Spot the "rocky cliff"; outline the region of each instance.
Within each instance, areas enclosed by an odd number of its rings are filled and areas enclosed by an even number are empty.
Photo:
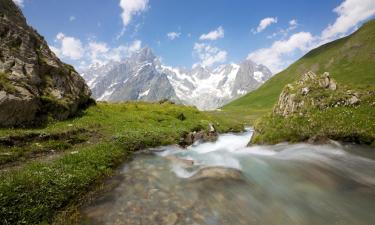
[[[11,0],[0,0],[0,126],[4,127],[15,126],[23,126],[38,125],[45,121],[50,116],[56,119],[65,119],[75,114],[78,110],[86,105],[90,102],[90,90],[81,77],[71,66],[61,62],[49,48],[44,38],[37,33],[32,27],[28,26],[26,20],[21,11]]]

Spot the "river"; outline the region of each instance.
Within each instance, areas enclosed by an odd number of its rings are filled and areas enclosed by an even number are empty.
[[[289,144],[285,143],[271,146],[258,146],[246,147],[253,131],[249,130],[240,134],[222,134],[215,143],[197,143],[185,149],[174,146],[167,146],[150,150],[137,154],[132,161],[122,166],[117,175],[105,183],[112,187],[109,191],[82,208],[83,224],[134,225],[173,224],[245,225],[375,225],[375,149],[356,145],[333,143],[328,145]]]

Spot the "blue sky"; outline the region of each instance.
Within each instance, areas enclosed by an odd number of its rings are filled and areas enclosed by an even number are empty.
[[[333,40],[354,31],[358,26],[375,15],[375,0],[290,0],[286,1],[274,0],[253,1],[245,0],[104,0],[13,0],[20,5],[29,23],[43,35],[51,47],[63,60],[76,66],[79,70],[83,70],[93,63],[104,63],[109,60],[120,60],[142,47],[146,46],[151,47],[157,56],[161,57],[163,63],[170,66],[191,67],[197,64],[201,64],[205,66],[214,66],[224,63],[237,62],[249,58],[258,63],[262,63],[269,67],[274,73],[281,70],[312,48],[328,41]]]

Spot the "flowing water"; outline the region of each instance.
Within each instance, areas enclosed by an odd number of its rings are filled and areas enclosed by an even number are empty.
[[[261,224],[267,225],[375,225],[375,153],[374,149],[352,145],[331,144],[331,145],[286,144],[246,147],[252,133],[250,131],[240,134],[224,134],[214,143],[195,144],[184,150],[174,145],[151,150],[137,155],[133,161],[124,165],[118,175],[106,184],[114,187],[110,191],[82,209],[86,224],[143,224],[147,225],[158,224],[174,225],[172,224],[243,225]]]

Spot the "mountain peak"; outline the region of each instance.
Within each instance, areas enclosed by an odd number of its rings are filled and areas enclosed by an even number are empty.
[[[130,58],[133,59],[138,62],[150,62],[152,63],[156,58],[156,57],[153,52],[149,47],[145,47],[140,50],[132,54]]]

